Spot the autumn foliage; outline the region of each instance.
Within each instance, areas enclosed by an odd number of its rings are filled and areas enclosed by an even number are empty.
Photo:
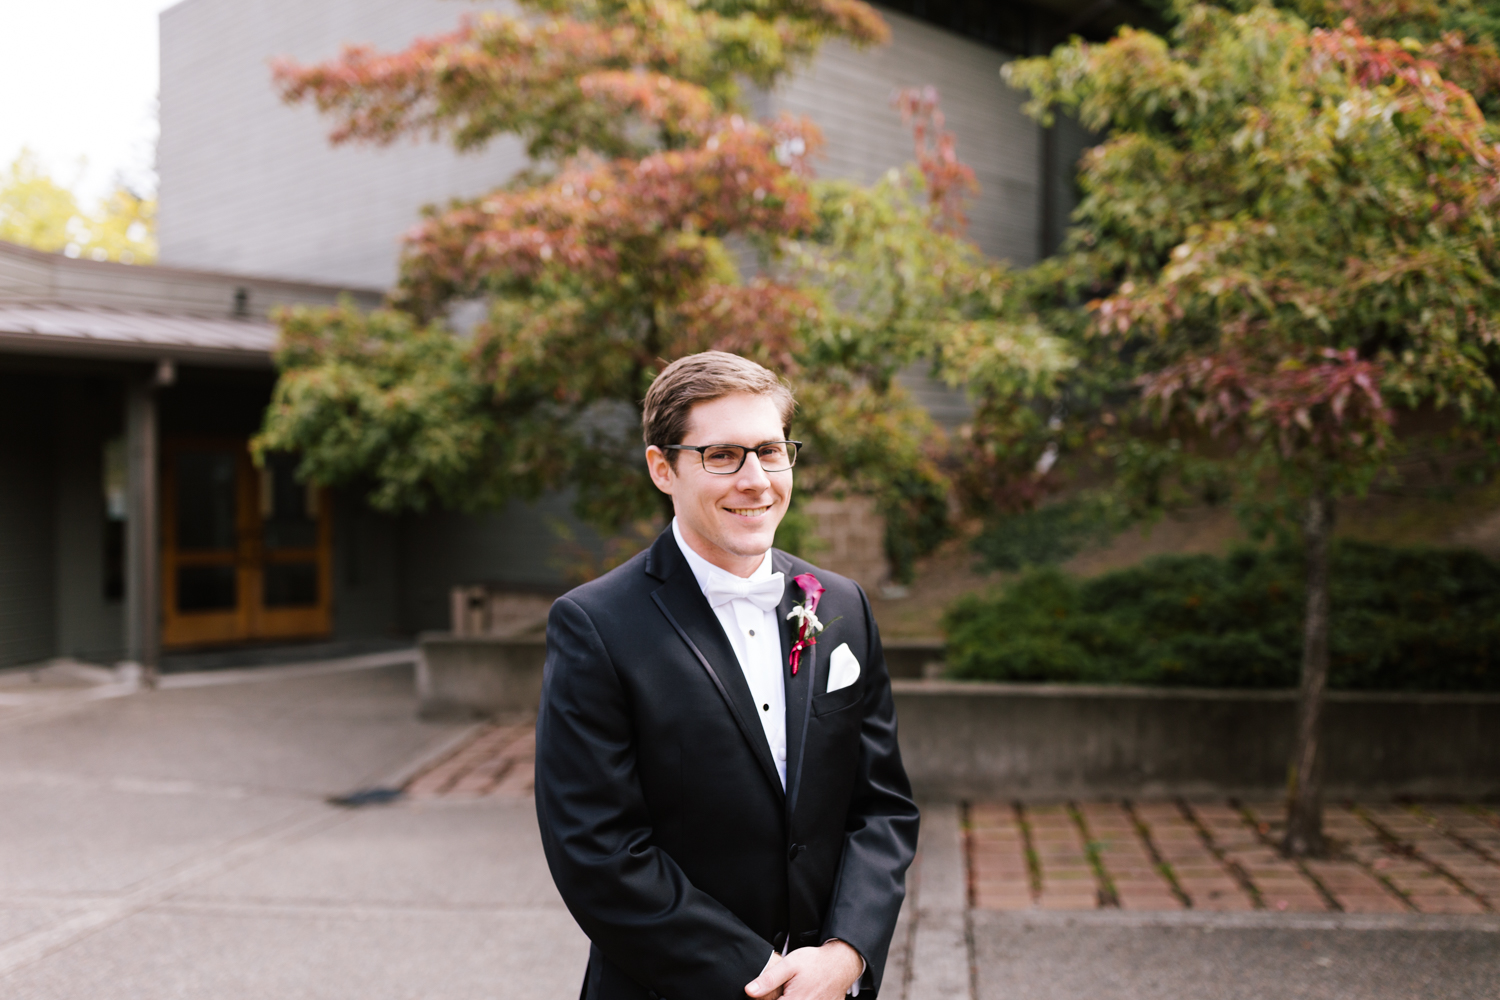
[[[1050,476],[1102,459],[1128,502],[1146,509],[1231,494],[1252,523],[1282,522],[1300,533],[1307,557],[1303,684],[1287,846],[1295,854],[1321,851],[1318,715],[1328,667],[1328,559],[1336,500],[1366,490],[1414,440],[1402,430],[1417,411],[1446,435],[1423,443],[1482,463],[1500,457],[1500,342],[1493,317],[1500,312],[1500,253],[1494,221],[1500,190],[1500,146],[1472,93],[1444,74],[1457,41],[1384,38],[1366,33],[1353,18],[1323,29],[1267,5],[1240,14],[1200,4],[1186,7],[1170,40],[1127,28],[1105,45],[1076,42],[1006,68],[1011,81],[1030,90],[1038,118],[1066,111],[1102,137],[1080,163],[1082,197],[1063,253],[1018,277],[1008,296],[1009,328],[1019,335],[1039,326],[1064,343],[1077,364],[1059,379],[1046,424],[995,423],[987,432],[1013,457],[1062,454]],[[1003,380],[980,377],[981,414],[1001,413],[1018,398]],[[1373,4],[1350,4],[1350,12],[1369,20]]]
[[[917,106],[923,155],[940,169],[888,178],[870,189],[812,179],[821,137],[811,122],[788,117],[758,122],[747,112],[742,86],[770,86],[835,37],[857,45],[881,44],[889,32],[874,10],[854,0],[691,3],[533,2],[517,17],[486,14],[395,54],[354,47],[321,65],[277,64],[276,80],[288,102],[311,102],[333,119],[332,141],[384,143],[415,134],[473,149],[505,133],[521,137],[533,167],[483,196],[433,208],[408,234],[390,312],[363,319],[349,311],[292,313],[283,320],[282,374],[261,444],[301,452],[304,473],[324,482],[371,481],[371,500],[387,509],[494,506],[549,491],[571,491],[578,514],[605,532],[619,531],[661,509],[640,460],[639,403],[659,367],[685,353],[721,348],[761,360],[793,380],[801,405],[796,432],[807,442],[798,490],[839,489],[873,495],[887,519],[897,576],[944,532],[947,487],[933,425],[894,380],[899,369],[937,354],[942,331],[974,313],[953,290],[975,288],[989,265],[957,234],[965,175],[931,94]]]

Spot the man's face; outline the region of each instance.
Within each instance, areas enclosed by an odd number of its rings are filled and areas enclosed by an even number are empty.
[[[752,451],[737,474],[717,475],[706,472],[697,452],[677,451],[674,469],[664,452],[654,446],[647,449],[648,464],[655,485],[672,496],[677,521],[685,539],[705,560],[741,577],[753,572],[770,546],[790,501],[793,478],[791,469],[767,474]],[[785,437],[776,402],[768,396],[739,393],[697,404],[691,408],[683,445],[737,444],[750,448]]]

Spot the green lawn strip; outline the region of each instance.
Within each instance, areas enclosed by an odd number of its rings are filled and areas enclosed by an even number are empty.
[[[1270,825],[1256,816],[1249,806],[1242,803],[1232,802],[1242,819],[1254,832],[1263,845],[1270,847],[1281,853],[1281,845],[1270,835]],[[1327,906],[1335,912],[1343,912],[1344,908],[1342,904],[1301,858],[1287,858],[1283,855],[1314,887]]]
[[[1447,825],[1443,820],[1419,803],[1407,803],[1407,810],[1453,842],[1484,859],[1491,864],[1500,865],[1500,857],[1478,843]]]
[[[1018,826],[1022,835],[1026,862],[1029,875],[1029,882],[1033,902],[1040,902],[1043,884],[1043,875],[1039,855],[1035,848],[1031,826],[1022,803],[1015,801],[1013,805]]]
[[[1120,903],[1118,893],[1104,863],[1102,855],[1102,843],[1092,837],[1086,819],[1076,803],[1070,801],[1066,807],[1083,841],[1085,853],[1096,878],[1099,906],[1103,907],[1120,908]]]
[[[1474,900],[1487,912],[1494,912],[1494,907],[1486,897],[1472,888],[1444,865],[1423,853],[1415,844],[1400,839],[1362,806],[1351,802],[1349,809],[1375,832],[1389,852],[1407,857],[1418,862],[1453,885],[1463,894]]]
[[[1239,863],[1229,858],[1213,837],[1211,832],[1192,809],[1185,799],[1179,798],[1174,801],[1181,815],[1192,826],[1204,845],[1250,897],[1254,909],[1265,909],[1266,905],[1262,893],[1249,874]],[[1239,806],[1231,800],[1231,805]]]
[[[1152,835],[1149,825],[1142,820],[1130,800],[1123,800],[1122,806],[1129,817],[1156,870],[1168,884],[1171,890],[1185,908],[1192,908],[1192,899],[1180,885],[1173,867],[1162,857]]]

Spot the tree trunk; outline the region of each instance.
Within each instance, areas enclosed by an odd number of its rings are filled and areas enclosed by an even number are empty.
[[[1288,813],[1283,850],[1292,857],[1317,857],[1326,851],[1322,819],[1322,779],[1323,757],[1320,744],[1320,723],[1328,672],[1328,638],[1330,622],[1329,570],[1334,508],[1331,496],[1320,492],[1309,499],[1303,527],[1307,571],[1303,655],[1297,716],[1296,741],[1290,769]]]

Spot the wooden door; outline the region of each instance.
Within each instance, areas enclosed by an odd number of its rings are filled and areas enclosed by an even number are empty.
[[[167,441],[163,450],[163,646],[175,648],[256,640],[318,637],[331,630],[331,518],[325,492],[295,482],[295,458],[270,455],[263,469],[254,467],[244,439],[185,438]]]

